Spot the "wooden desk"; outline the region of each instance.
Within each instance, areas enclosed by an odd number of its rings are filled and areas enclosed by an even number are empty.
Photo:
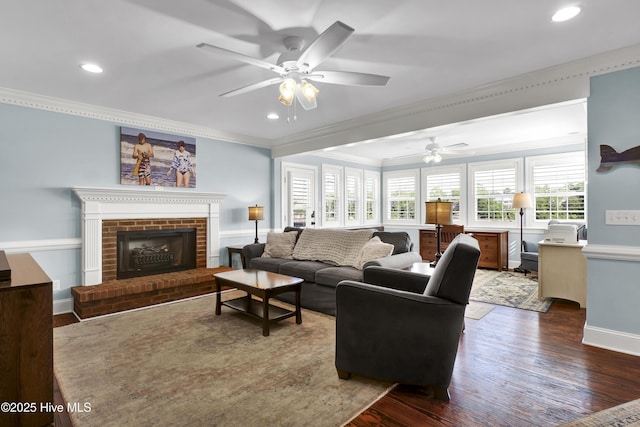
[[[550,242],[539,242],[538,277],[539,298],[554,297],[578,302],[581,307],[586,307],[586,259],[582,251],[587,242],[581,241],[575,244],[548,243]]]
[[[465,229],[465,234],[471,235],[478,240],[481,252],[478,267],[495,269],[499,271],[508,270],[508,230]],[[420,254],[423,260],[434,260],[437,246],[436,230],[420,230]],[[441,243],[441,249],[444,253],[447,243]]]
[[[232,246],[227,246],[228,254],[228,263],[229,267],[233,267],[232,262],[232,255],[235,254],[239,254],[243,269],[244,268],[246,268],[245,261],[244,257],[242,253],[242,249],[245,245],[230,245]]]
[[[0,411],[0,426],[48,426],[53,424],[53,412],[41,411],[41,405],[53,404],[53,328],[52,281],[29,254],[13,254],[7,256],[11,271],[11,279],[0,282],[0,402],[21,402],[29,406],[21,411]]]

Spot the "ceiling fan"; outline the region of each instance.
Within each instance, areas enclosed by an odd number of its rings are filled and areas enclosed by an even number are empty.
[[[316,108],[317,104],[316,98],[319,92],[308,80],[333,84],[365,86],[385,86],[391,77],[381,75],[344,71],[316,70],[316,67],[336,52],[347,40],[355,30],[338,20],[318,36],[305,48],[305,41],[299,37],[288,37],[283,40],[286,51],[280,55],[275,64],[220,47],[205,43],[201,43],[196,46],[243,62],[270,70],[278,74],[279,76],[235,89],[221,94],[222,97],[229,97],[238,95],[279,83],[280,102],[289,106],[296,99],[305,110]]]
[[[423,159],[424,163],[439,163],[442,159],[442,154],[453,153],[459,149],[469,145],[466,143],[458,143],[445,146],[444,147],[437,143],[434,137],[429,137],[430,142],[426,145],[425,150],[425,155]]]

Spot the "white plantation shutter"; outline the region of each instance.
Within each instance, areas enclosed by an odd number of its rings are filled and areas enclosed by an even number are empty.
[[[353,225],[357,225],[362,224],[362,211],[363,197],[362,199],[363,187],[362,178],[363,174],[363,170],[346,169],[345,174],[345,185],[346,223]]]
[[[585,220],[585,168],[584,157],[577,156],[573,162],[569,163],[565,160],[558,164],[533,165],[533,177],[536,220],[546,221],[551,219],[566,220]]]
[[[385,193],[386,197],[386,219],[393,221],[401,220],[406,221],[415,222],[416,218],[416,211],[417,177],[417,173],[413,172],[407,173],[387,173],[385,181],[386,189]]]
[[[516,167],[508,168],[477,170],[473,173],[474,184],[475,208],[475,220],[479,222],[509,222],[514,220],[514,212],[511,206],[514,194],[517,188],[516,175]]]
[[[342,203],[341,196],[342,168],[323,165],[323,226],[338,226],[342,225],[342,218],[341,209]]]
[[[377,223],[379,216],[379,175],[377,172],[365,171],[364,182],[364,216],[365,214],[364,222],[368,224]]]
[[[433,174],[426,177],[426,187],[427,201],[434,201],[439,198],[444,201],[448,201],[453,203],[452,208],[452,217],[454,222],[458,222],[460,218],[461,175],[458,171],[453,173]]]
[[[316,170],[313,168],[307,168],[291,165],[284,165],[283,170],[284,182],[286,191],[283,198],[283,212],[285,212],[283,220],[284,225],[300,227],[306,227],[315,225],[315,196]]]

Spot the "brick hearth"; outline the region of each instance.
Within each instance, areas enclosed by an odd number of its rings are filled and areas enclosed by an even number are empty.
[[[98,285],[72,287],[71,292],[74,299],[74,312],[82,319],[134,309],[215,292],[215,281],[213,274],[224,271],[232,270],[228,267],[219,267],[215,268],[198,268],[184,271],[119,280],[111,280]]]

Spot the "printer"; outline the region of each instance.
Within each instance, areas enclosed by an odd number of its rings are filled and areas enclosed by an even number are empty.
[[[574,244],[578,243],[578,226],[574,224],[549,224],[548,228],[544,234],[544,242],[549,243],[557,243]]]

